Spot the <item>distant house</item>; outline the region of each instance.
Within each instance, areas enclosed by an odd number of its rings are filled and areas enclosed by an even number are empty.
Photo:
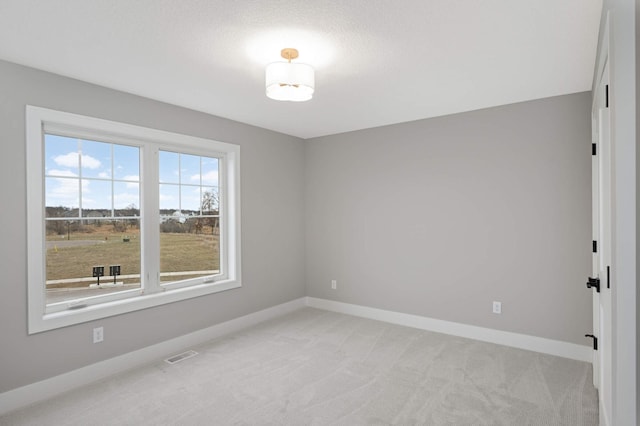
[[[179,210],[177,210],[167,216],[165,212],[161,212],[160,223],[165,223],[169,221],[174,221],[183,224],[187,221],[188,217],[188,215]]]
[[[88,224],[100,224],[101,219],[105,217],[106,213],[102,211],[91,211],[84,216],[90,220],[85,221]]]

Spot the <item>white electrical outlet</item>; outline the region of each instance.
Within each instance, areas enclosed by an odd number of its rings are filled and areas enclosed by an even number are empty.
[[[335,290],[336,288],[337,290],[337,280],[331,280],[331,288]]]
[[[93,329],[93,344],[101,342],[104,340],[104,331],[103,327],[98,327]]]
[[[493,301],[493,313],[496,314],[501,314],[501,302],[497,301]]]

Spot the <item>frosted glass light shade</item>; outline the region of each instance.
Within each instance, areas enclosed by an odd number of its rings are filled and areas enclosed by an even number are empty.
[[[313,95],[315,86],[314,79],[314,71],[312,67],[305,64],[286,62],[276,62],[268,65],[266,69],[266,95],[271,99],[283,101],[306,101],[311,99]]]

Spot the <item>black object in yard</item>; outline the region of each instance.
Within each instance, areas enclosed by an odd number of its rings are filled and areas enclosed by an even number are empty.
[[[100,285],[100,277],[103,276],[104,276],[104,266],[94,266],[93,269],[93,277],[96,277],[97,279],[97,285]]]
[[[109,266],[109,272],[110,276],[113,276],[114,284],[115,286],[116,282],[116,277],[120,275],[121,274],[120,269],[121,269],[121,265],[113,265]]]

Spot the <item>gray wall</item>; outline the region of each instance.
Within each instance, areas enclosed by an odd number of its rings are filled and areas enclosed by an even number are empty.
[[[592,329],[591,296],[584,283],[591,270],[591,215],[590,92],[576,94],[308,140],[306,150],[306,293],[311,296],[587,345],[583,335]],[[502,301],[503,315],[495,315],[491,311],[493,300]],[[338,290],[331,290],[330,279],[337,279]]]
[[[172,338],[233,318],[304,296],[303,160],[304,144],[300,139],[107,89],[0,61],[0,174],[2,206],[1,210],[0,303],[0,393],[5,391]],[[232,143],[241,145],[243,288],[29,336],[27,332],[25,182],[25,104],[39,106]],[[91,329],[98,324],[105,327],[105,341],[97,346],[91,343]]]

